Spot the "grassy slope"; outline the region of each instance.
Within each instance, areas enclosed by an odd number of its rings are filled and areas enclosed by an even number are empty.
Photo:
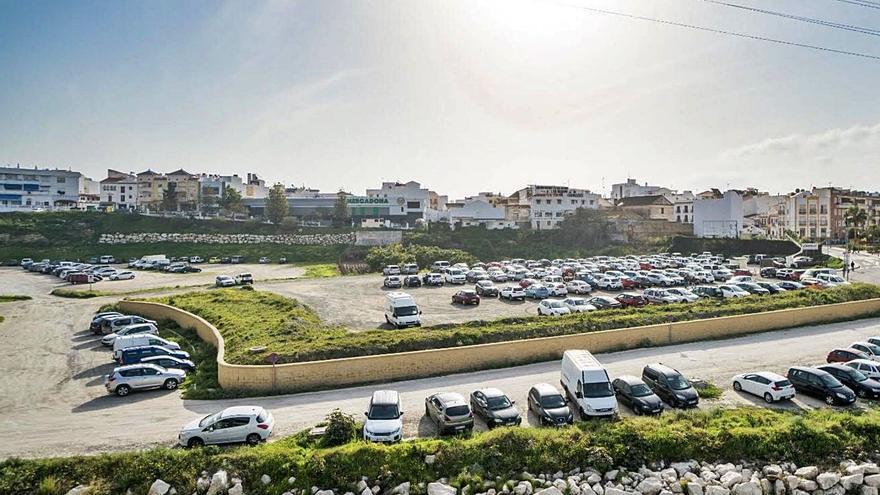
[[[5,302],[10,302],[17,301],[28,300],[32,299],[31,296],[21,295],[0,295],[0,303]]]
[[[199,315],[216,325],[226,340],[226,359],[232,364],[263,364],[265,353],[276,352],[282,356],[281,362],[295,362],[456,346],[587,332],[626,327],[758,312],[880,297],[880,286],[858,284],[853,286],[822,291],[808,290],[767,297],[754,296],[737,300],[704,300],[690,304],[654,305],[643,308],[603,311],[566,316],[558,318],[522,317],[392,331],[376,330],[354,333],[344,328],[326,326],[311,308],[295,300],[267,292],[232,289],[195,292],[152,299],[176,306]],[[267,346],[264,354],[250,354],[247,349],[254,346]]]
[[[659,418],[624,418],[617,421],[586,422],[562,429],[534,428],[504,428],[468,437],[442,440],[422,439],[390,446],[368,444],[358,441],[338,448],[317,448],[301,434],[254,448],[158,449],[139,452],[37,460],[8,460],[0,463],[0,493],[32,493],[42,483],[63,493],[78,482],[96,483],[109,493],[123,493],[130,488],[136,493],[145,493],[154,479],[160,478],[176,487],[179,493],[192,493],[200,471],[223,468],[243,478],[246,494],[277,494],[288,489],[287,477],[296,476],[296,487],[308,489],[311,485],[347,489],[363,475],[378,481],[387,489],[403,481],[426,482],[446,476],[457,486],[481,484],[483,480],[509,479],[525,470],[535,473],[590,467],[601,469],[622,465],[634,468],[648,462],[695,459],[699,461],[792,461],[802,465],[814,463],[831,465],[843,456],[852,457],[873,453],[880,439],[880,412],[873,410],[862,412],[815,410],[801,414],[753,408],[668,413]],[[267,473],[274,481],[263,487],[258,478]],[[423,463],[426,454],[437,455],[433,466]]]

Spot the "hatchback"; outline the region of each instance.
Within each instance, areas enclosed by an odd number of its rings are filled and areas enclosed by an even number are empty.
[[[617,400],[630,407],[636,415],[645,414],[660,414],[664,408],[662,400],[638,377],[625,375],[617,378],[612,382],[612,386],[617,397]]]
[[[827,372],[819,369],[806,367],[791,367],[787,375],[792,384],[798,392],[802,392],[806,394],[822,398],[828,405],[839,404],[847,405],[855,402],[856,396],[854,392],[843,384],[833,376]]]
[[[775,373],[761,371],[763,372],[746,373],[738,375],[733,378],[733,390],[745,392],[761,397],[768,403],[794,398],[796,392],[790,381],[786,378]]]
[[[425,399],[425,415],[436,423],[440,434],[468,431],[473,429],[474,421],[473,414],[469,405],[461,395],[457,393],[444,392],[431,395]]]
[[[549,289],[545,286],[541,284],[536,283],[528,286],[525,292],[527,297],[535,299],[544,299],[550,296]]]
[[[545,299],[540,302],[538,306],[537,312],[539,316],[558,316],[570,314],[570,310],[566,304],[562,301]]]
[[[592,305],[598,309],[612,309],[621,308],[622,304],[615,299],[611,297],[605,296],[598,296],[592,298],[588,300],[588,303]]]
[[[843,362],[843,363],[858,359],[863,359],[870,360],[871,356],[859,350],[851,348],[839,348],[831,350],[826,359],[827,363]]]
[[[644,306],[648,304],[648,300],[643,296],[638,294],[632,293],[623,293],[618,295],[615,299],[619,302],[625,307],[640,307]]]
[[[471,304],[476,305],[480,305],[480,297],[475,290],[467,289],[469,290],[461,290],[452,295],[452,303],[456,303],[464,305],[469,305]]]
[[[865,399],[875,399],[880,398],[880,382],[867,376],[861,372],[851,367],[841,364],[829,364],[817,367],[819,369],[827,372],[836,378],[843,384],[855,392],[858,397]]]
[[[470,396],[470,402],[471,408],[474,414],[483,418],[487,425],[490,429],[499,426],[513,426],[520,425],[522,421],[519,411],[515,406],[515,401],[510,400],[505,393],[496,388],[487,388],[472,392]]]
[[[573,415],[568,405],[566,400],[554,386],[546,383],[540,383],[533,386],[530,390],[528,396],[528,409],[538,417],[542,425],[548,424],[558,426],[569,425],[573,423]]]
[[[135,364],[116,368],[105,378],[105,387],[108,392],[119,396],[126,396],[133,390],[157,388],[163,388],[167,390],[173,390],[177,388],[187,375],[183,370],[175,369],[168,369],[152,364]]]
[[[178,442],[181,446],[190,447],[197,447],[208,444],[240,443],[245,442],[251,445],[255,445],[267,439],[272,433],[275,421],[271,413],[260,406],[235,406],[193,421],[184,426],[179,433]]]

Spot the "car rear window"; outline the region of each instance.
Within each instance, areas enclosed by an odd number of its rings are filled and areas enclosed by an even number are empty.
[[[258,423],[262,423],[266,421],[267,417],[267,413],[264,409],[259,412],[259,413],[256,418],[256,419]]]
[[[788,380],[782,380],[781,381],[777,381],[774,385],[781,388],[791,386],[791,382]]]
[[[469,407],[465,405],[456,405],[458,406],[453,406],[446,408],[445,413],[446,415],[451,417],[467,415],[469,412]]]

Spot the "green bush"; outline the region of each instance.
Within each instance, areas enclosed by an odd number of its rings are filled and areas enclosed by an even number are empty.
[[[327,423],[325,433],[322,438],[322,445],[326,447],[332,447],[346,444],[355,439],[358,435],[358,425],[353,416],[343,413],[340,409],[336,409],[327,415],[326,422]]]
[[[467,252],[456,249],[445,249],[434,246],[410,245],[393,244],[370,249],[365,258],[365,262],[375,271],[381,270],[384,266],[392,264],[401,265],[405,263],[417,263],[421,269],[428,268],[434,261],[443,260],[449,261],[450,264],[461,263],[471,264],[477,262],[477,258]]]

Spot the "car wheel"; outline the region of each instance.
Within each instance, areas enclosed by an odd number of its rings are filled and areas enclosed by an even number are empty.
[[[825,403],[829,405],[833,405],[834,403],[834,397],[831,395],[827,395],[825,398]]]
[[[115,392],[117,396],[123,397],[128,395],[131,391],[130,386],[126,385],[121,385],[117,387]]]
[[[204,441],[199,437],[192,437],[187,443],[188,448],[193,448],[200,447],[204,446]]]
[[[733,386],[734,390],[739,392],[740,391],[742,390],[742,386],[741,386],[740,382],[736,381],[733,384]]]
[[[173,390],[177,388],[178,388],[178,384],[177,380],[173,379],[168,379],[164,382],[163,387],[167,390]]]
[[[862,389],[858,391],[857,394],[860,398],[866,398],[867,396],[867,391],[863,389]]]
[[[768,403],[773,403],[774,401],[772,396],[769,392],[764,394],[764,400]]]
[[[246,438],[246,443],[249,445],[254,446],[260,443],[261,439],[260,435],[255,433],[250,433]]]

